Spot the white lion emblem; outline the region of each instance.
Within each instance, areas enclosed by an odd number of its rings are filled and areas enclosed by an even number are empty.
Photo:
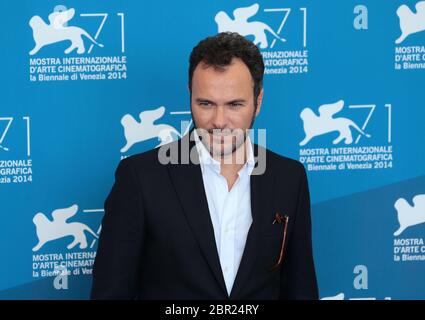
[[[302,109],[300,116],[304,124],[305,138],[300,142],[300,146],[306,145],[312,138],[332,132],[336,131],[339,132],[339,136],[333,141],[333,144],[337,144],[343,140],[344,140],[345,144],[351,144],[353,141],[351,127],[355,128],[359,133],[369,138],[370,136],[361,129],[350,119],[341,117],[339,118],[333,118],[334,115],[343,109],[345,101],[341,100],[332,104],[324,104],[319,109],[319,117],[309,108]]]
[[[266,34],[266,31],[270,32],[276,39],[285,42],[286,40],[280,37],[276,33],[272,28],[263,22],[257,21],[248,22],[248,19],[253,16],[258,12],[259,8],[259,4],[253,4],[252,6],[235,9],[233,13],[234,19],[230,18],[226,12],[222,11],[218,12],[215,17],[215,20],[218,26],[218,32],[235,32],[243,36],[254,36],[254,44],[259,46],[263,49],[268,48],[268,42]]]
[[[67,223],[67,220],[76,214],[78,210],[78,205],[72,205],[71,207],[53,210],[52,214],[53,220],[51,221],[42,213],[38,213],[34,216],[33,221],[36,227],[36,233],[38,237],[38,243],[32,250],[35,252],[39,250],[48,242],[59,239],[64,237],[73,236],[74,238],[73,242],[68,245],[67,248],[71,249],[78,245],[81,250],[87,248],[87,239],[84,231],[88,231],[90,233],[96,238],[99,236],[91,230],[86,224],[75,222]]]
[[[405,199],[401,198],[395,202],[394,206],[397,211],[397,215],[400,226],[398,230],[394,232],[394,236],[399,236],[406,228],[420,224],[425,222],[425,194],[420,194],[413,197],[413,206],[410,205]]]
[[[416,13],[413,13],[410,8],[406,5],[402,5],[397,9],[397,14],[400,20],[400,28],[402,33],[400,37],[395,41],[396,44],[400,44],[410,35],[415,33],[420,32],[425,30],[425,1],[420,1],[415,5]]]
[[[67,40],[71,41],[71,46],[66,49],[64,53],[68,54],[77,48],[77,54],[83,54],[85,50],[84,42],[82,36],[86,37],[95,44],[102,48],[104,46],[99,43],[88,34],[84,29],[74,26],[65,26],[65,24],[74,17],[75,10],[72,8],[68,10],[60,12],[53,12],[48,16],[49,24],[46,24],[40,16],[34,16],[30,19],[29,24],[33,31],[33,37],[35,42],[35,46],[29,53],[30,55],[34,55],[42,48],[47,45]]]
[[[126,141],[126,145],[121,150],[122,153],[128,151],[134,144],[154,138],[158,138],[160,142],[155,148],[159,147],[167,143],[174,141],[173,134],[176,136],[181,138],[181,134],[172,126],[165,124],[154,124],[154,122],[163,116],[165,112],[165,106],[160,107],[152,110],[144,111],[139,114],[140,122],[136,121],[132,115],[128,114],[124,115],[121,120],[121,123],[124,129],[124,134]]]

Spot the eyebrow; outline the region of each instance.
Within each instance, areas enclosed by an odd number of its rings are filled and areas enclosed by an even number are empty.
[[[246,103],[246,100],[244,99],[233,99],[235,100],[231,100],[225,103],[226,105],[230,104],[239,103]],[[214,105],[216,105],[216,103],[208,99],[201,98],[197,98],[195,101],[198,103],[202,102],[206,102],[210,103]]]

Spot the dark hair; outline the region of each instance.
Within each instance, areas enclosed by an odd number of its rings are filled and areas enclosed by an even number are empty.
[[[264,64],[260,51],[255,44],[237,33],[231,32],[223,32],[211,37],[208,37],[201,41],[192,50],[189,61],[189,86],[190,94],[192,91],[192,80],[194,71],[199,63],[202,62],[209,66],[220,67],[229,66],[233,58],[238,58],[242,60],[248,68],[253,79],[254,85],[254,103],[257,107],[257,99],[263,86]]]

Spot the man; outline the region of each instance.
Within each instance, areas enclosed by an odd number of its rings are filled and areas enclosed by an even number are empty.
[[[221,33],[201,41],[193,50],[190,57],[189,84],[192,117],[196,128],[180,140],[121,161],[116,172],[116,181],[105,203],[105,215],[93,275],[92,298],[155,299],[318,299],[318,292],[312,253],[309,193],[305,170],[299,162],[278,155],[252,143],[246,131],[252,127],[255,117],[259,114],[263,97],[262,87],[264,66],[260,52],[254,44],[236,33]],[[165,162],[171,153],[171,163]]]

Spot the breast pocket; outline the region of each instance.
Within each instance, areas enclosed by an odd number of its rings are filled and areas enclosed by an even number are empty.
[[[273,266],[278,262],[281,250],[282,243],[283,239],[283,233],[282,229],[278,226],[272,225],[274,226],[266,229],[268,230],[263,230],[259,237],[259,243],[260,249],[259,260],[258,262],[263,270],[268,271],[266,272],[272,271]]]
[[[262,237],[282,237],[283,235],[283,226],[280,224],[271,224],[262,229],[260,235]]]

